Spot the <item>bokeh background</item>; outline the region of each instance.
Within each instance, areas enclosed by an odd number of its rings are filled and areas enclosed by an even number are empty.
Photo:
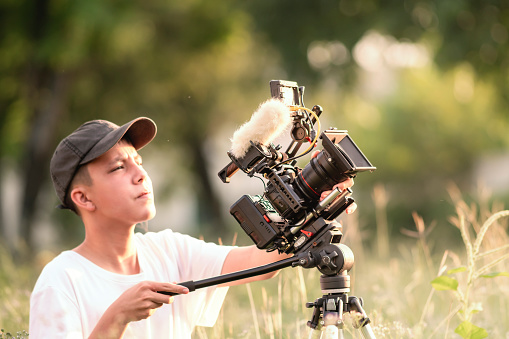
[[[466,202],[474,216],[486,219],[493,211],[506,209],[509,196],[509,4],[505,1],[430,1],[319,0],[315,1],[148,0],[131,2],[91,0],[1,0],[0,5],[0,243],[1,249],[0,298],[5,305],[0,314],[0,327],[15,331],[28,330],[28,296],[42,265],[62,250],[77,246],[84,236],[80,220],[70,212],[54,208],[58,203],[49,178],[49,161],[58,142],[85,121],[104,118],[120,125],[138,116],[148,116],[157,122],[159,132],[150,146],[140,152],[156,189],[157,217],[140,228],[154,231],[169,228],[214,241],[247,245],[251,242],[229,215],[228,207],[243,194],[261,194],[263,185],[238,173],[227,186],[216,175],[229,160],[226,154],[234,130],[249,118],[258,105],[270,96],[269,81],[273,79],[293,80],[306,87],[304,99],[308,108],[316,104],[323,106],[322,126],[345,128],[377,169],[374,173],[359,174],[353,192],[359,206],[353,218],[342,217],[347,241],[357,255],[356,264],[369,268],[361,283],[372,287],[375,268],[387,267],[414,250],[429,257],[425,265],[409,267],[404,280],[392,275],[402,289],[411,283],[405,279],[422,268],[431,275],[420,282],[426,285],[437,272],[444,251],[463,253],[464,239],[449,217],[456,214],[459,201]],[[408,319],[404,328],[413,329],[424,321]],[[244,337],[264,334],[243,328]],[[502,224],[500,234],[506,234],[507,223]],[[290,327],[280,324],[281,335]],[[507,334],[507,326],[495,333]]]

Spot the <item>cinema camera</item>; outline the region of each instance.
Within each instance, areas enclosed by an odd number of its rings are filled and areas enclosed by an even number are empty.
[[[254,135],[251,140],[237,141],[233,137],[232,150],[228,151],[231,162],[218,173],[223,183],[228,183],[233,175],[240,169],[250,177],[261,176],[266,179],[265,190],[261,195],[244,195],[230,207],[230,212],[259,249],[270,251],[277,250],[281,253],[302,253],[317,247],[325,247],[329,244],[339,244],[342,235],[341,225],[334,220],[354,202],[350,188],[342,192],[337,189],[332,190],[334,185],[349,178],[354,178],[358,172],[372,171],[376,169],[363,154],[346,131],[332,128],[321,133],[319,117],[323,111],[321,107],[317,105],[310,109],[304,107],[303,101],[304,87],[299,87],[296,82],[278,80],[270,81],[271,104],[277,103],[281,105],[270,109],[261,105],[259,109],[239,133],[248,136]],[[270,139],[274,138],[274,130],[266,130],[265,121],[272,119],[279,129],[289,129],[285,126],[288,115],[291,126],[290,133],[292,140],[286,151],[282,153],[280,145],[275,146]],[[323,149],[303,168],[296,167],[296,160],[312,151],[320,138]],[[321,272],[328,275],[337,274],[333,266],[324,267],[317,266]],[[296,154],[304,143],[309,143],[309,147],[299,155]],[[326,198],[320,201],[321,192],[333,190]],[[243,150],[235,152],[240,146]]]

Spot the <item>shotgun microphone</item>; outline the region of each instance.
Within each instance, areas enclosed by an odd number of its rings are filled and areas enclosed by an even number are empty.
[[[252,142],[261,144],[266,146],[277,137],[292,123],[291,112],[288,106],[278,99],[269,99],[260,105],[254,113],[249,121],[245,123],[235,131],[231,140],[232,142],[231,154],[238,159],[243,158],[250,147]]]

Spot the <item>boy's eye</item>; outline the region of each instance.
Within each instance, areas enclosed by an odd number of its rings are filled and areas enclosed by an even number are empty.
[[[111,172],[113,172],[120,169],[123,169],[124,166],[122,165],[120,165],[118,166],[114,168],[113,168]]]

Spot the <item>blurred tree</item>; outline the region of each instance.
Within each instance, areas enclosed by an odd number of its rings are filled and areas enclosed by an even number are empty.
[[[233,108],[241,106],[242,98],[239,94],[252,89],[252,81],[261,75],[253,66],[260,66],[264,61],[262,49],[256,49],[242,15],[238,15],[228,1],[213,4],[205,1],[184,2],[148,1],[129,3],[90,1],[7,1],[2,3],[2,32],[0,39],[1,58],[0,105],[2,113],[0,124],[2,142],[0,156],[4,164],[10,163],[21,170],[24,187],[22,195],[21,222],[21,237],[30,245],[32,241],[32,229],[38,206],[37,200],[43,183],[48,182],[48,163],[57,142],[80,124],[87,120],[101,118],[123,123],[139,115],[150,115],[159,125],[160,140],[171,141],[172,145],[183,150],[182,166],[189,168],[193,188],[202,206],[203,222],[213,224],[216,230],[226,227],[217,204],[218,200],[206,175],[207,163],[203,153],[208,134],[228,115],[234,113]],[[230,103],[218,105],[218,99],[229,99]],[[5,226],[2,221],[1,235],[5,235]]]
[[[283,1],[272,3],[253,1],[244,2],[245,9],[253,15],[257,31],[278,50],[289,78],[307,86],[307,102],[322,104],[326,111],[324,119],[330,119],[331,125],[348,129],[378,170],[373,176],[363,174],[356,184],[357,196],[367,186],[379,180],[388,185],[393,205],[404,204],[408,223],[412,223],[408,209],[428,210],[446,199],[444,186],[448,180],[455,180],[464,190],[472,187],[472,168],[481,153],[494,149],[505,150],[509,145],[507,137],[509,92],[507,79],[509,75],[509,3],[502,1],[439,1],[423,0],[389,1],[355,0]],[[420,62],[419,68],[405,68],[413,62]],[[406,53],[409,49],[414,49],[412,55]]]
[[[508,41],[509,37],[509,3],[497,0],[472,0],[450,1],[417,0],[395,1],[351,0],[322,0],[313,2],[284,0],[276,3],[253,1],[245,2],[245,6],[255,19],[256,28],[275,46],[282,55],[285,67],[292,76],[298,76],[305,79],[319,79],[321,74],[310,67],[308,55],[312,43],[316,41],[339,41],[351,51],[360,39],[370,30],[389,35],[403,41],[421,42],[431,48],[437,64],[445,69],[449,69],[466,62],[471,64],[478,76],[493,78],[499,87],[501,95],[508,101],[507,73],[509,69]],[[339,64],[330,63],[328,70],[340,68],[350,75],[355,69],[354,60],[350,59]],[[355,77],[345,77],[354,81]]]
[[[51,28],[49,17],[49,2],[39,1],[35,3],[7,1],[2,3],[2,26],[0,44],[2,52],[1,71],[3,75],[0,93],[0,106],[2,113],[0,124],[2,143],[0,157],[6,160],[10,155],[22,163],[21,170],[24,179],[23,198],[21,213],[21,232],[24,237],[30,237],[30,224],[35,212],[35,198],[44,180],[45,170],[39,166],[47,160],[52,142],[52,136],[56,129],[56,124],[61,113],[66,87],[66,76],[60,73],[54,72],[48,63],[44,52],[34,47],[44,43],[45,35]],[[0,231],[5,232],[5,224]],[[23,143],[25,147],[18,147]]]
[[[84,121],[102,117],[122,124],[139,115],[148,115],[158,122],[159,134],[154,144],[164,151],[168,145],[178,150],[175,160],[183,171],[169,176],[168,180],[177,185],[185,184],[196,193],[203,223],[213,225],[210,230],[224,227],[217,198],[207,174],[206,146],[209,135],[216,133],[221,122],[229,120],[240,124],[266,95],[268,80],[277,78],[294,80],[328,96],[326,108],[337,108],[340,97],[346,104],[360,102],[366,107],[372,105],[356,91],[344,89],[360,86],[363,74],[354,55],[359,42],[374,30],[383,37],[391,36],[399,42],[412,41],[425,46],[442,70],[471,69],[472,77],[494,84],[490,89],[494,101],[507,97],[508,54],[507,47],[509,16],[507,3],[497,1],[468,1],[440,2],[428,0],[412,1],[335,0],[258,2],[208,1],[171,1],[155,0],[130,2],[27,0],[5,0],[0,5],[0,145],[1,172],[9,165],[23,174],[22,238],[30,244],[33,222],[37,215],[39,193],[48,176],[47,164],[57,142]],[[413,156],[401,142],[407,142],[423,152],[434,152],[422,144],[424,129],[407,128],[403,123],[437,126],[438,118],[426,110],[436,110],[439,117],[446,109],[456,123],[463,107],[457,105],[450,111],[451,98],[442,90],[440,103],[420,106],[416,111],[422,121],[403,116],[414,108],[408,100],[399,102],[391,100],[396,96],[410,98],[417,96],[427,103],[431,100],[427,93],[409,91],[422,80],[405,74],[412,79],[406,81],[408,93],[397,88],[391,98],[381,103],[382,111],[391,113],[378,127],[387,129],[387,145],[398,160],[392,163],[400,172],[387,175],[411,175]],[[465,163],[463,151],[473,153],[479,144],[472,146],[467,138],[465,145],[441,171],[452,171]],[[457,139],[458,129],[444,129],[443,144]],[[367,109],[364,121],[374,123],[377,109]],[[429,175],[432,163],[420,167],[419,175]],[[491,107],[503,120],[506,112],[494,103]],[[418,89],[429,92],[435,86],[431,84]],[[0,236],[4,235],[6,225],[1,222]],[[478,117],[468,122],[473,126],[479,123]],[[431,80],[436,84],[442,82],[438,75]],[[355,129],[355,120],[351,120],[348,129]],[[404,132],[396,138],[394,129]],[[364,131],[375,134],[372,126]]]

